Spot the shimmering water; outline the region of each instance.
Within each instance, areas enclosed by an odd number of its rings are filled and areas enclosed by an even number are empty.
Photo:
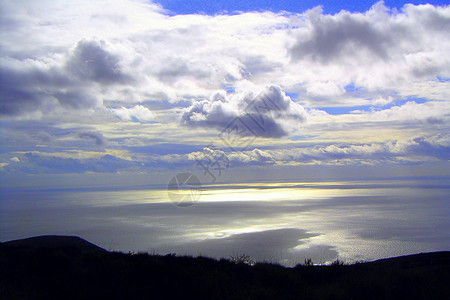
[[[1,195],[0,218],[0,241],[45,234],[77,235],[110,250],[131,251],[142,251],[226,257],[240,253],[246,253],[254,259],[282,263],[290,266],[309,258],[318,263],[324,263],[339,258],[349,261],[374,259],[429,251],[450,250],[449,217],[450,213],[449,198],[450,186],[444,181],[425,181],[398,180],[394,181],[298,183],[261,183],[205,186],[199,201],[191,207],[178,208],[169,201],[166,189],[140,189],[42,190],[2,190]]]

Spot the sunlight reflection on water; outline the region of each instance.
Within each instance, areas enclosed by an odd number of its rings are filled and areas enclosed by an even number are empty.
[[[238,252],[245,252],[257,260],[265,260],[292,265],[310,257],[317,263],[330,261],[338,257],[349,261],[373,259],[414,253],[449,249],[449,222],[448,187],[439,185],[419,185],[406,181],[351,182],[242,184],[206,186],[198,203],[188,208],[176,208],[168,199],[166,190],[138,189],[134,190],[52,191],[3,191],[0,211],[0,237],[2,241],[42,234],[63,234],[78,235],[107,249],[126,251],[130,250],[226,257]]]

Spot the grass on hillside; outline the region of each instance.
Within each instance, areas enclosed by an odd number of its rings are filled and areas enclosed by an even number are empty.
[[[74,247],[38,248],[6,246],[0,243],[0,299],[178,299],[182,298],[209,299],[450,299],[448,292],[450,252],[440,252],[348,265],[339,260],[327,266],[316,266],[309,260],[292,268],[287,268],[277,264],[253,262],[247,255],[241,255],[231,259],[222,259],[218,260],[204,257],[196,257],[169,255],[151,255],[146,253],[84,252]]]

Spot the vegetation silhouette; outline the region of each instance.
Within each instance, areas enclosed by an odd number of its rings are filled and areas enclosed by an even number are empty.
[[[212,258],[154,254],[109,252],[77,237],[67,237],[61,238],[55,236],[42,239],[26,240],[0,243],[0,299],[179,299],[183,298],[202,299],[450,299],[448,290],[449,282],[450,252],[434,252],[380,260],[372,262],[347,264],[339,259],[330,265],[316,266],[310,259],[290,269],[277,264],[253,262],[246,254],[237,254],[234,258],[217,260]]]

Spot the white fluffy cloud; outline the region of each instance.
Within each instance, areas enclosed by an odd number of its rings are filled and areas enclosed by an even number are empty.
[[[369,164],[391,163],[420,162],[432,160],[449,160],[450,136],[438,134],[433,136],[419,136],[408,139],[397,140],[380,143],[356,144],[340,144],[322,145],[277,149],[256,149],[245,151],[237,151],[225,152],[220,149],[205,148],[202,152],[194,152],[188,155],[185,159],[207,162],[213,160],[210,158],[221,158],[222,162],[226,161],[230,166],[273,165],[312,164],[343,163],[348,164],[371,163]]]
[[[239,126],[238,134],[242,136],[247,136],[252,135],[264,137],[281,137],[299,130],[302,123],[306,121],[307,113],[302,106],[292,101],[290,97],[286,96],[279,86],[269,86],[261,92],[257,94],[254,92],[245,92],[228,95],[222,92],[215,93],[208,99],[196,101],[189,107],[185,110],[181,116],[181,121],[184,125],[200,127],[213,127],[222,131],[228,128],[232,130],[234,126]]]
[[[364,13],[342,12],[328,16],[319,8],[299,13],[252,12],[233,15],[170,15],[160,6],[144,0],[86,1],[13,1],[1,0],[0,17],[3,35],[0,41],[0,118],[5,119],[8,137],[1,141],[7,151],[16,151],[20,148],[55,147],[54,151],[96,146],[123,147],[134,145],[145,148],[158,141],[169,144],[165,163],[186,160],[181,154],[170,154],[174,143],[199,144],[213,133],[186,129],[193,128],[224,130],[238,117],[256,136],[277,138],[293,135],[309,135],[308,142],[319,146],[292,150],[267,150],[264,143],[281,141],[263,140],[253,151],[236,153],[236,160],[251,163],[262,161],[268,164],[349,158],[386,157],[402,156],[390,148],[389,143],[380,143],[381,138],[366,135],[366,131],[397,128],[395,139],[414,135],[428,136],[448,130],[450,90],[450,38],[450,6],[407,5],[399,10],[387,8],[381,1]],[[439,158],[435,148],[418,139],[415,154],[427,155],[425,148]],[[271,99],[276,109],[264,109],[264,99]],[[356,140],[364,136],[364,144],[346,144],[346,139]],[[8,152],[6,161],[17,155]],[[186,127],[179,126],[178,114]],[[147,123],[158,121],[158,127]],[[330,107],[336,107],[336,117]],[[24,123],[14,123],[14,117]],[[20,138],[29,134],[28,140]]]
[[[305,85],[307,90],[313,89],[319,81],[327,81],[329,86],[333,83],[342,89],[347,85],[353,83],[358,87],[374,91],[379,90],[392,90],[396,91],[411,90],[416,82],[436,81],[438,77],[448,78],[450,74],[450,59],[444,54],[450,51],[450,42],[448,38],[448,31],[450,27],[450,7],[439,8],[428,5],[416,6],[407,4],[400,12],[388,9],[381,1],[365,13],[352,13],[343,11],[334,15],[324,15],[319,7],[308,11],[304,16],[304,20],[296,31],[296,39],[290,48],[290,54],[297,67],[305,69],[310,78],[301,77],[305,79]]]
[[[419,6],[407,5],[400,11],[388,9],[381,1],[364,13],[341,12],[334,15],[325,15],[319,7],[300,14],[277,14],[268,12],[210,16],[202,15],[188,15],[168,16],[160,6],[142,1],[117,0],[112,2],[96,1],[46,1],[17,3],[13,1],[2,1],[2,22],[9,33],[0,42],[2,49],[1,66],[6,80],[2,90],[3,101],[1,111],[5,114],[18,114],[39,110],[46,111],[57,105],[73,108],[96,107],[108,99],[125,103],[161,100],[173,102],[206,98],[225,86],[238,87],[248,81],[257,86],[280,85],[286,92],[299,92],[299,100],[312,107],[332,105],[348,106],[353,100],[347,95],[346,86],[351,84],[368,92],[357,101],[371,105],[370,100],[396,95],[428,97],[432,99],[447,100],[449,87],[450,68],[448,32],[450,28],[450,7]]]
[[[446,123],[449,117],[448,112],[450,108],[450,104],[447,100],[446,102],[432,102],[419,104],[415,102],[408,102],[401,106],[395,106],[388,109],[383,110],[374,112],[371,115],[372,120],[379,121],[415,121],[435,123]]]
[[[129,108],[122,107],[118,108],[111,108],[110,111],[121,120],[132,121],[143,122],[147,122],[152,121],[154,117],[151,111],[147,108],[141,105],[136,105],[135,107]]]

